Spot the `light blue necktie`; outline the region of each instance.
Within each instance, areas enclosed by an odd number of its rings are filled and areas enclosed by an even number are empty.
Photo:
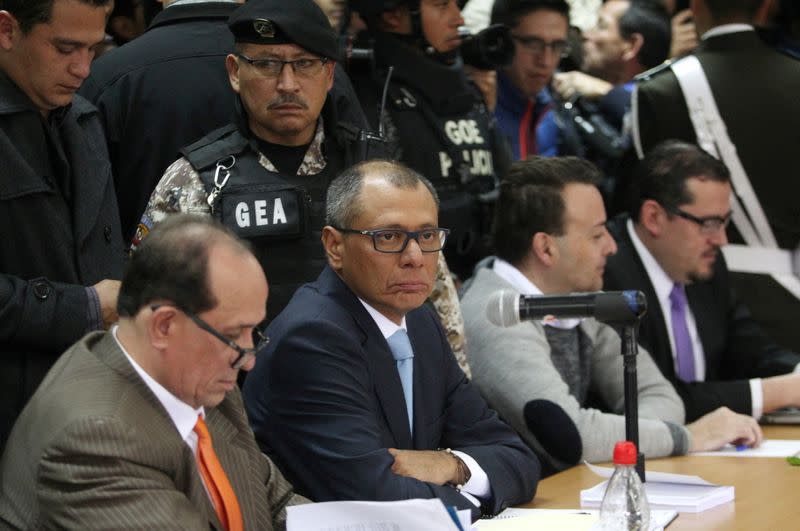
[[[400,329],[386,339],[396,361],[396,364],[402,385],[406,404],[410,431],[413,434],[413,350],[406,332],[404,329]]]

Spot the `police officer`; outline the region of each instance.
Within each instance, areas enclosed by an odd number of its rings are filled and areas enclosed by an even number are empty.
[[[370,123],[376,126],[381,119],[393,156],[429,178],[436,188],[441,200],[440,223],[452,230],[445,252],[448,264],[453,271],[463,277],[470,276],[474,263],[487,252],[484,235],[488,233],[488,205],[498,180],[510,163],[510,154],[477,88],[468,81],[458,52],[461,42],[457,28],[464,24],[456,0],[351,0],[351,5],[365,20],[369,31],[358,39],[374,46],[375,68],[368,73],[352,76],[353,82]],[[383,90],[390,65],[393,69],[388,88],[385,113],[379,117]]]
[[[150,199],[133,242],[134,249],[155,223],[176,212],[211,213],[242,237],[251,241],[270,282],[270,303],[267,316],[270,320],[287,304],[297,286],[315,279],[325,266],[325,257],[320,241],[327,185],[341,170],[359,158],[358,132],[366,123],[346,77],[334,76],[338,48],[336,36],[322,10],[311,0],[250,0],[233,13],[227,22],[235,40],[235,52],[225,57],[228,76],[237,100],[235,123],[216,130],[180,151],[184,155],[167,169]]]

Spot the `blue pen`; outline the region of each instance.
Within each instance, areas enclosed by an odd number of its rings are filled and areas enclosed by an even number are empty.
[[[748,449],[750,448],[746,445],[742,445],[744,444],[740,445],[736,445],[735,448],[737,452],[743,451]]]

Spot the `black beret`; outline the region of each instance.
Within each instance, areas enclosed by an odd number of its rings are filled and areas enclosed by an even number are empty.
[[[231,14],[228,20],[228,25],[236,42],[260,44],[295,44],[314,54],[335,60],[339,57],[337,37],[327,17],[313,0],[249,0]]]

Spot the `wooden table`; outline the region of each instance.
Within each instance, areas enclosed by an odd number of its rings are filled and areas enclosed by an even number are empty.
[[[735,486],[735,501],[700,513],[681,513],[669,527],[669,531],[692,530],[787,530],[800,529],[800,467],[792,466],[783,458],[751,458],[685,456],[648,460],[646,466],[648,470],[696,475],[717,484]],[[564,471],[540,482],[534,501],[521,507],[536,508],[580,508],[580,490],[594,486],[603,480],[581,465]],[[800,439],[800,426],[764,426],[765,439]]]

